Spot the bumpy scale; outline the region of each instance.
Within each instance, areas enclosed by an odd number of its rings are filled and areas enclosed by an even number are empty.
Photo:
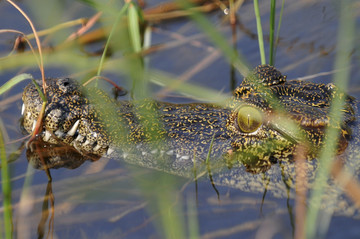
[[[194,166],[203,164],[209,154],[212,162],[225,162],[229,165],[241,161],[249,171],[256,173],[268,169],[274,162],[291,159],[296,144],[302,142],[310,146],[309,158],[314,158],[323,141],[325,127],[329,126],[329,106],[337,90],[335,86],[301,81],[286,81],[286,77],[272,66],[264,65],[255,68],[252,72],[233,93],[224,106],[203,103],[177,104],[147,100],[140,102],[118,101],[112,99],[102,91],[95,89],[85,89],[71,79],[47,79],[47,95],[48,101],[43,122],[43,131],[40,135],[44,141],[51,143],[63,142],[70,145],[82,153],[103,156],[119,157],[134,161],[137,157],[129,157],[136,154],[144,159],[141,164],[146,167],[162,169],[166,171],[167,167],[174,171],[190,171]],[[42,102],[35,86],[31,83],[25,88],[23,96],[23,127],[30,134],[40,112]],[[344,117],[342,124],[331,126],[340,128],[339,153],[346,148],[346,143],[351,133],[347,125],[356,119],[352,98],[342,93],[345,98]]]

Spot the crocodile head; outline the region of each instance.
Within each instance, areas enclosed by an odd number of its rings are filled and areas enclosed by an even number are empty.
[[[91,153],[95,152],[100,155],[112,150],[110,147],[109,136],[104,130],[103,126],[97,118],[97,114],[94,107],[84,95],[82,91],[82,87],[75,81],[68,78],[63,78],[59,79],[46,79],[47,86],[46,91],[47,102],[44,117],[42,124],[42,131],[39,133],[45,142],[53,143],[55,144],[61,142],[68,144],[74,142],[79,143],[71,145],[86,153]],[[36,122],[41,110],[42,104],[42,100],[37,90],[35,85],[31,83],[25,89],[23,95],[23,106],[22,110],[23,116],[22,125],[26,132],[31,133],[34,131]],[[76,137],[77,141],[74,141]]]
[[[146,121],[136,111],[133,103],[125,101],[115,101],[106,96],[100,91],[94,91],[90,94],[102,95],[104,101],[102,107],[112,106],[117,109],[106,110],[118,118],[127,131],[126,142],[120,147],[131,147],[138,144],[142,155],[149,156],[143,147],[143,141],[149,138],[142,124],[151,129],[155,128],[161,129],[154,134],[169,142],[168,150],[162,150],[168,155],[174,155],[175,161],[180,164],[188,163],[195,159],[205,159],[212,145],[212,155],[229,155],[231,159],[239,159],[247,165],[250,171],[257,172],[267,168],[279,159],[289,159],[293,153],[295,145],[301,141],[306,141],[310,149],[310,157],[314,157],[324,138],[324,130],[329,124],[329,118],[330,104],[337,90],[336,86],[300,81],[290,81],[273,67],[264,65],[256,67],[251,73],[233,93],[226,106],[217,106],[213,104],[174,104],[159,102],[142,103],[139,108],[155,110],[160,124]],[[48,101],[46,107],[40,135],[44,141],[52,143],[61,142],[72,146],[81,152],[103,156],[111,154],[119,148],[119,144],[115,143],[119,129],[108,130],[111,123],[99,117],[99,112],[84,94],[84,89],[77,82],[67,79],[48,79],[46,91]],[[30,84],[24,89],[23,100],[23,127],[28,133],[32,133],[42,105],[42,101],[34,84]],[[340,129],[339,152],[343,151],[346,147],[346,143],[351,133],[348,124],[355,120],[353,105],[353,99],[345,94],[342,94],[345,100],[343,121],[338,125],[332,125]],[[122,151],[121,156],[125,157],[128,153]],[[149,152],[159,152],[150,148]]]
[[[279,159],[291,159],[295,151],[295,146],[301,143],[307,147],[309,159],[315,158],[325,139],[325,130],[330,124],[330,105],[337,91],[337,87],[332,84],[321,84],[296,80],[286,81],[286,77],[273,67],[268,65],[262,65],[255,68],[250,74],[234,92],[234,96],[230,104],[233,110],[229,118],[227,127],[234,134],[232,146],[237,149],[241,156],[249,164],[254,164],[261,167],[268,167]],[[354,98],[343,93],[339,95],[345,102],[343,110],[343,120],[339,124],[331,126],[338,128],[340,133],[338,143],[337,154],[344,151],[351,136],[350,122],[355,121]],[[245,158],[242,154],[250,155]]]

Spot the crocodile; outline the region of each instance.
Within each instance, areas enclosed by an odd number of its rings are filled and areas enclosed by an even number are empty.
[[[324,131],[330,121],[329,111],[331,102],[337,89],[333,84],[320,84],[295,80],[289,81],[274,67],[267,65],[260,65],[236,88],[229,100],[221,104],[198,103],[184,104],[176,104],[146,100],[141,102],[119,101],[113,100],[100,90],[90,90],[80,86],[76,81],[67,78],[59,79],[48,79],[46,91],[48,101],[40,135],[45,142],[56,143],[61,142],[71,145],[80,152],[102,156],[119,156],[125,158],[136,151],[150,160],[167,154],[167,165],[177,169],[193,167],[195,161],[202,163],[209,155],[211,159],[225,158],[228,162],[235,158],[243,163],[249,171],[256,172],[266,171],[273,164],[281,160],[291,159],[295,148],[302,138],[310,145],[309,158],[315,157],[324,139]],[[23,126],[27,133],[33,133],[42,105],[42,100],[34,84],[30,83],[25,89],[23,95]],[[349,124],[355,120],[354,99],[344,94],[345,100],[343,121],[337,126],[340,130],[338,153],[343,152],[351,135]],[[286,121],[289,117],[298,127],[294,129],[286,128]],[[98,106],[86,96],[99,95]],[[109,120],[117,121],[117,127],[110,127],[115,124]],[[116,107],[116,112],[110,107]]]
[[[329,127],[339,128],[338,146],[335,152],[339,155],[349,155],[344,165],[354,171],[360,171],[360,164],[358,158],[359,133],[356,126],[356,102],[354,98],[340,91],[332,84],[315,83],[297,80],[290,80],[274,67],[267,65],[259,65],[251,72],[234,91],[225,102],[178,104],[147,99],[140,101],[115,100],[102,90],[82,86],[75,80],[64,78],[46,80],[46,90],[47,102],[40,130],[37,134],[37,141],[43,141],[47,150],[55,149],[52,145],[66,145],[66,150],[60,149],[55,158],[51,152],[47,155],[54,167],[70,165],[62,163],[65,157],[73,161],[76,168],[87,158],[96,160],[102,157],[120,158],[129,163],[187,177],[194,178],[194,171],[212,174],[213,183],[255,192],[271,191],[274,196],[289,197],[289,189],[294,188],[296,175],[294,161],[298,144],[305,145],[307,149],[307,175],[310,183],[314,178],[320,163],[316,159],[326,137],[325,130]],[[35,85],[31,82],[23,92],[22,123],[23,129],[28,133],[33,133],[40,113],[43,102]],[[337,93],[344,100],[342,121],[336,125],[330,125],[330,104]],[[329,186],[327,194],[334,198],[341,193],[338,187]],[[41,168],[42,162],[30,146],[28,157],[35,158],[37,167]],[[345,200],[342,205],[349,203]]]

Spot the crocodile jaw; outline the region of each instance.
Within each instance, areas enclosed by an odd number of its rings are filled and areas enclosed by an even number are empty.
[[[110,155],[114,150],[110,145],[109,138],[105,131],[101,127],[93,128],[92,120],[94,119],[95,111],[93,107],[86,98],[82,94],[79,85],[74,81],[66,78],[64,79],[47,79],[48,88],[47,93],[48,102],[45,109],[45,116],[39,136],[46,142],[55,144],[61,142],[67,143],[82,152],[98,155]],[[23,121],[22,125],[27,133],[32,134],[40,113],[42,105],[42,100],[34,84],[29,84],[25,89],[22,99],[24,103],[22,107]]]

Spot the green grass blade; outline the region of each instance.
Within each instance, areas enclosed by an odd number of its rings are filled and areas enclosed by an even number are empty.
[[[78,1],[88,5],[94,8],[98,8],[98,3],[96,1],[86,0],[78,0]]]
[[[45,102],[46,104],[47,100],[40,87],[35,80],[32,79],[32,81],[36,88],[40,96],[43,101],[44,102]]]
[[[227,59],[243,76],[247,76],[249,72],[249,68],[247,63],[245,59],[241,54],[242,53],[237,53],[231,48],[231,44],[222,36],[205,16],[198,11],[194,11],[193,5],[186,1],[180,0],[175,1],[185,9],[189,11],[189,16],[198,26],[209,38],[223,53]]]
[[[261,18],[260,13],[258,0],[254,0],[254,8],[256,19],[257,26],[258,40],[259,47],[261,59],[261,64],[266,64],[266,60],[265,53],[263,35],[261,22]]]
[[[191,239],[195,239],[200,238],[199,227],[198,218],[198,214],[196,205],[195,201],[193,197],[189,196],[188,198],[187,196],[187,210],[188,220],[189,238]]]
[[[201,86],[184,82],[178,80],[175,75],[170,74],[153,69],[148,71],[148,76],[150,81],[155,84],[162,86],[166,85],[170,90],[177,91],[185,95],[199,100],[208,101],[219,103],[224,102],[230,97],[226,94],[222,94],[215,90],[205,88]]]
[[[283,13],[285,0],[283,0],[282,3],[279,19],[277,30],[275,44],[274,51],[273,55],[275,56],[276,54],[277,46],[279,41],[279,37],[280,31],[282,20]],[[273,64],[275,64],[275,60],[273,60]]]
[[[270,35],[270,39],[269,60],[269,64],[272,65],[274,64],[274,60],[273,62],[274,56],[274,41],[275,25],[276,7],[276,0],[271,0],[270,13],[270,30],[269,28]]]
[[[111,30],[104,48],[104,50],[100,60],[100,63],[98,68],[97,75],[99,76],[101,75],[101,71],[103,67],[105,59],[109,46],[111,40],[114,34],[116,29],[119,24],[121,19],[124,15],[129,5],[129,3],[126,3],[122,8],[118,14],[118,15],[113,25]]]
[[[158,204],[158,208],[160,209],[161,215],[162,227],[166,238],[186,238],[185,233],[184,218],[180,204],[174,206],[174,201],[177,198],[173,195],[176,194],[175,188],[170,188],[171,190],[164,194],[166,195],[159,195],[164,192],[158,192],[159,196],[157,200]]]
[[[25,80],[32,79],[33,79],[32,75],[24,73],[19,75],[18,75],[14,77],[8,81],[3,85],[0,88],[0,95],[1,95],[12,88],[12,87],[21,82]]]
[[[136,184],[140,189],[147,202],[147,209],[150,215],[156,215],[154,223],[160,235],[160,238],[186,238],[185,233],[186,233],[185,226],[185,217],[182,208],[183,204],[182,199],[177,190],[182,184],[182,180],[176,177],[156,171],[144,171],[140,169],[135,177]],[[139,170],[138,168],[131,168],[134,170]]]
[[[133,47],[134,52],[138,53],[139,52],[141,51],[141,41],[139,25],[139,17],[138,12],[135,5],[131,3],[129,6],[128,11],[128,26],[130,35],[131,43]]]
[[[12,237],[13,226],[12,223],[12,215],[11,194],[10,176],[7,159],[5,147],[2,131],[0,129],[0,147],[1,169],[1,174],[2,186],[3,200],[4,216],[5,238],[7,239],[11,239]]]
[[[334,127],[326,129],[326,135],[324,145],[319,158],[321,167],[320,168],[317,176],[314,182],[314,188],[311,194],[310,198],[308,211],[306,219],[306,238],[313,239],[318,235],[317,228],[328,228],[328,225],[319,225],[318,217],[323,193],[329,176],[332,164],[332,160],[335,155],[335,151],[337,147],[337,141],[340,130]],[[334,76],[334,83],[339,88],[339,92],[344,92],[347,87],[347,85],[350,75],[350,68],[348,67],[351,63],[351,58],[349,57],[353,49],[355,27],[354,8],[351,3],[355,3],[350,0],[348,1],[344,0],[344,1],[339,2],[340,8],[340,19],[337,42],[337,54],[335,64],[335,69],[341,69],[341,71],[337,71]],[[344,103],[344,97],[340,98],[340,94],[336,94],[332,103],[329,115],[331,115],[330,121],[330,125],[337,125],[341,120],[342,114],[341,114]]]

